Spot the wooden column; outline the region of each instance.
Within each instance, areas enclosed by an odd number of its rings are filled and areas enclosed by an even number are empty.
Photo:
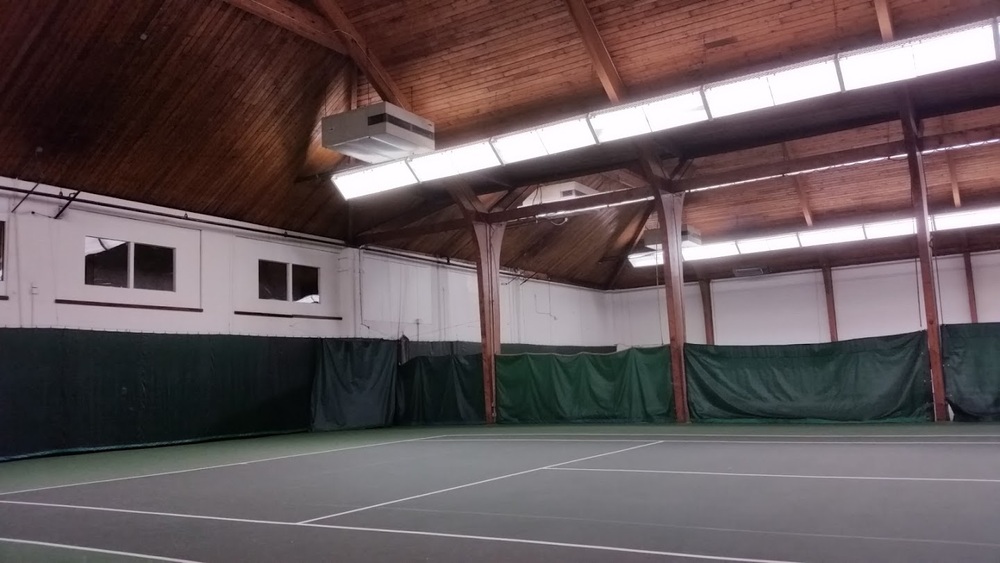
[[[714,324],[714,315],[711,291],[711,287],[710,280],[699,280],[699,284],[703,308],[703,312],[706,340],[707,345],[715,345]]]
[[[831,269],[827,266],[822,267],[822,273],[826,299],[826,304],[830,336],[831,342],[837,342],[839,339],[838,333],[836,312]]]
[[[976,293],[975,289],[971,256],[969,252],[965,252],[963,255],[969,307],[970,311],[970,318],[972,323],[978,323],[978,311],[976,299]]]
[[[681,250],[682,194],[673,194],[657,191],[653,201],[659,219],[663,248],[663,273],[665,284],[671,370],[677,422],[684,423],[689,422],[684,357],[684,346],[686,339],[683,304],[683,266]]]
[[[918,132],[918,124],[911,106],[907,99],[903,105],[902,117],[904,137],[911,185],[911,196],[916,224],[920,279],[922,288],[926,322],[933,398],[934,416],[935,421],[948,421],[948,414],[945,392],[941,351],[941,343],[935,282],[932,265],[932,251],[929,227],[929,212],[927,194],[927,187]]]
[[[500,309],[500,285],[499,278],[501,246],[506,224],[476,221],[471,224],[477,249],[476,258],[479,298],[479,305],[482,345],[484,393],[486,424],[494,424],[496,419],[495,402],[495,355],[500,352],[501,338]]]

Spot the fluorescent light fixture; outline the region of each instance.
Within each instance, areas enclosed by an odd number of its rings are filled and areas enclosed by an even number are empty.
[[[912,48],[916,76],[920,76],[996,60],[997,54],[994,38],[992,21],[955,31],[939,34],[915,41]]]
[[[736,243],[738,247],[740,254],[747,254],[796,248],[800,246],[799,240],[795,233],[776,236],[738,240]]]
[[[681,250],[684,261],[688,261],[717,258],[736,255],[740,253],[735,241],[723,242],[692,247],[682,248]]]
[[[351,172],[349,171],[333,175],[333,181],[345,199],[350,199],[393,189],[417,183],[417,179],[404,160],[400,160]]]
[[[973,227],[1000,224],[1000,207],[994,207],[985,209],[969,211],[952,212],[939,214],[933,216],[934,231],[939,231]]]
[[[782,70],[768,76],[768,82],[774,105],[783,104],[840,92],[841,88],[834,60],[829,59],[811,63]]]
[[[807,231],[802,231],[797,233],[802,247],[823,245],[865,240],[865,233],[864,229],[860,224],[851,226]]]
[[[644,252],[633,253],[628,256],[629,261],[632,266],[636,268],[663,265],[663,254],[659,251],[648,251]]]
[[[912,48],[909,44],[894,44],[885,47],[839,56],[839,62],[846,91],[913,78],[916,74],[913,57]]]
[[[601,143],[643,134],[651,132],[644,110],[641,106],[630,106],[593,114],[589,118],[590,124]]]
[[[413,158],[410,161],[410,168],[421,182],[475,171],[500,165],[501,163],[488,141],[477,143]]]
[[[700,91],[693,91],[684,94],[674,95],[651,101],[642,105],[645,114],[649,125],[652,131],[658,131],[707,120],[708,117]]]
[[[586,118],[579,118],[574,120],[566,121],[543,127],[535,130],[548,154],[554,154],[596,144],[596,143]]]
[[[900,236],[913,235],[916,231],[916,224],[913,218],[886,221],[864,224],[863,226],[866,238],[870,240]]]
[[[774,106],[774,102],[768,82],[767,76],[759,76],[753,78],[706,87],[705,94],[712,117],[721,117]]]
[[[535,131],[527,131],[496,138],[491,141],[502,161],[507,164],[544,156],[548,154],[541,140]]]

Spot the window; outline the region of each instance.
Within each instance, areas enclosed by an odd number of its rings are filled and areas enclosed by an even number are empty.
[[[86,285],[166,291],[175,291],[174,273],[175,269],[175,249],[166,247],[88,236],[85,240],[85,258],[84,281]]]
[[[291,290],[291,302],[304,303],[316,304],[320,303],[319,286],[319,269],[315,267],[293,264],[289,264],[264,260],[258,260],[258,298],[264,300],[270,300],[289,301],[289,286]]]
[[[288,301],[287,264],[263,260],[260,260],[258,270],[259,292],[259,298],[267,300],[275,300]]]
[[[4,265],[5,236],[5,223],[2,221],[0,221],[0,281],[4,281],[4,272],[5,274]]]

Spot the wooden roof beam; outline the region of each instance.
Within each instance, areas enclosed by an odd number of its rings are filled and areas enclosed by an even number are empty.
[[[887,0],[873,0],[881,36],[884,42],[889,42],[894,40],[894,28],[891,15],[891,11]]]
[[[801,210],[807,226],[812,227],[814,222],[811,210],[808,203],[808,199],[805,190],[805,180],[799,175],[792,176],[792,181],[799,200]],[[781,144],[783,156],[785,160],[790,160],[790,153],[786,142]]]
[[[962,203],[955,163],[950,151],[946,151],[945,154],[946,162],[948,170],[953,202],[955,207],[961,207]]]
[[[411,109],[409,101],[378,59],[372,53],[368,45],[336,0],[313,0],[316,6],[327,20],[333,27],[335,32],[343,36],[348,54],[359,68],[363,71],[375,90],[383,100],[408,110]]]
[[[348,50],[335,30],[331,29],[323,17],[289,0],[224,0],[228,4],[252,14],[293,33],[341,54],[348,54]]]
[[[627,96],[626,88],[611,58],[609,53],[584,0],[565,0],[573,20],[578,29],[585,48],[590,56],[596,73],[609,99],[616,104],[622,102]]]

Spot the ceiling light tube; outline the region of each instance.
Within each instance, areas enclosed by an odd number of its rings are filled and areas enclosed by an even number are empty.
[[[400,160],[384,164],[353,171],[347,171],[333,175],[332,180],[345,199],[350,199],[394,189],[417,183],[417,179],[405,161]]]

